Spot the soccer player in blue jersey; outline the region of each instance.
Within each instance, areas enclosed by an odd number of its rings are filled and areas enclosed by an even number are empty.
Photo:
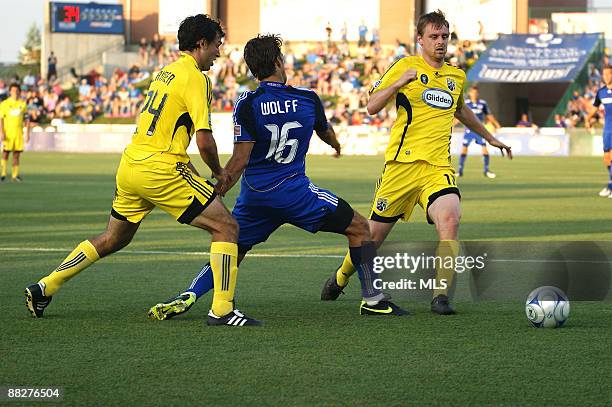
[[[482,151],[484,168],[484,175],[489,178],[495,178],[496,174],[490,171],[489,166],[490,158],[486,142],[481,136],[474,132],[466,126],[463,141],[462,151],[460,157],[458,170],[459,176],[463,176],[464,168],[469,146],[473,141],[482,147]],[[471,110],[483,124],[486,120],[493,125],[497,129],[501,127],[499,123],[491,112],[486,101],[479,98],[479,91],[476,86],[472,86],[468,92],[469,99],[465,101],[466,106]]]
[[[611,165],[612,161],[612,65],[606,65],[603,70],[603,80],[606,85],[599,89],[596,95],[594,103],[585,119],[585,127],[590,130],[591,126],[590,121],[603,104],[605,114],[604,117],[603,142],[604,164],[607,168],[608,176],[608,184],[599,192],[599,196],[612,198],[612,169]]]
[[[291,224],[312,233],[322,231],[343,234],[348,238],[350,256],[361,280],[362,301],[359,312],[363,315],[405,315],[405,311],[386,299],[382,292],[375,288],[372,264],[375,255],[367,220],[351,208],[349,204],[330,191],[314,185],[305,174],[305,158],[313,131],[340,154],[341,149],[333,129],[328,123],[319,97],[311,90],[287,86],[280,37],[266,34],[252,39],[245,45],[244,58],[250,70],[261,83],[255,91],[246,92],[238,98],[234,110],[234,151],[225,168],[230,180],[217,191],[222,195],[234,185],[242,173],[241,191],[232,213],[239,225],[239,263],[253,246],[263,242],[282,224]],[[210,265],[206,264],[186,291],[152,307],[149,312],[149,318],[163,320],[186,311],[204,294],[213,287]],[[229,325],[240,325],[242,320],[238,317],[227,321]]]

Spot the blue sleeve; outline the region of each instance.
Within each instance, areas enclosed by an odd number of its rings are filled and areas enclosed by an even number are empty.
[[[242,100],[237,103],[234,109],[234,143],[243,142],[252,142],[256,141],[256,132],[255,119],[252,106],[252,100],[247,98]]]
[[[594,102],[593,101],[593,106],[598,107],[601,105],[601,100],[599,94],[600,94],[599,90],[596,94],[596,96]]]
[[[491,114],[490,110],[489,109],[488,105],[486,101],[483,101],[483,114],[484,112],[485,116]]]
[[[319,97],[315,94],[314,100],[315,106],[315,117],[314,130],[318,132],[324,131],[328,129],[329,127],[328,123],[322,103]]]

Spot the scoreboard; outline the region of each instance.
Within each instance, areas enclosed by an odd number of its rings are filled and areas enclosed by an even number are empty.
[[[124,34],[124,29],[123,6],[114,4],[82,3],[52,2],[50,7],[51,15],[51,31],[58,33],[85,33],[108,34]]]

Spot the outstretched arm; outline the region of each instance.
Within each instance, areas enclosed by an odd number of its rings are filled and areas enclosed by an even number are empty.
[[[216,191],[222,196],[233,187],[240,177],[248,163],[254,144],[254,142],[239,142],[234,144],[233,154],[225,166],[225,170],[230,180]]]
[[[455,112],[455,117],[466,126],[481,136],[492,146],[499,148],[502,154],[506,153],[511,160],[512,158],[512,153],[511,148],[498,140],[488,131],[467,105],[463,104],[464,105]]]
[[[417,75],[417,71],[413,69],[408,69],[401,75],[399,79],[389,86],[383,89],[371,93],[367,106],[368,114],[373,115],[377,113],[385,107],[388,102],[402,87],[416,79]]]
[[[316,131],[317,136],[324,142],[332,147],[336,152],[335,157],[340,157],[341,153],[341,147],[337,139],[336,134],[332,126],[330,124],[327,129],[323,131]]]

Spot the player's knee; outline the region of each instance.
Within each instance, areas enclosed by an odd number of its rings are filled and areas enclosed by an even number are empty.
[[[453,210],[449,209],[441,212],[435,220],[436,227],[438,231],[445,230],[457,230],[459,226],[461,215],[458,210]]]
[[[237,222],[233,216],[228,212],[218,221],[219,229],[216,233],[223,237],[221,237],[224,241],[235,242],[237,241],[239,233],[239,226]]]
[[[350,234],[354,236],[354,238],[360,241],[367,241],[371,240],[369,225],[366,219],[361,215],[355,212],[351,223],[347,231],[348,233],[350,230]]]

